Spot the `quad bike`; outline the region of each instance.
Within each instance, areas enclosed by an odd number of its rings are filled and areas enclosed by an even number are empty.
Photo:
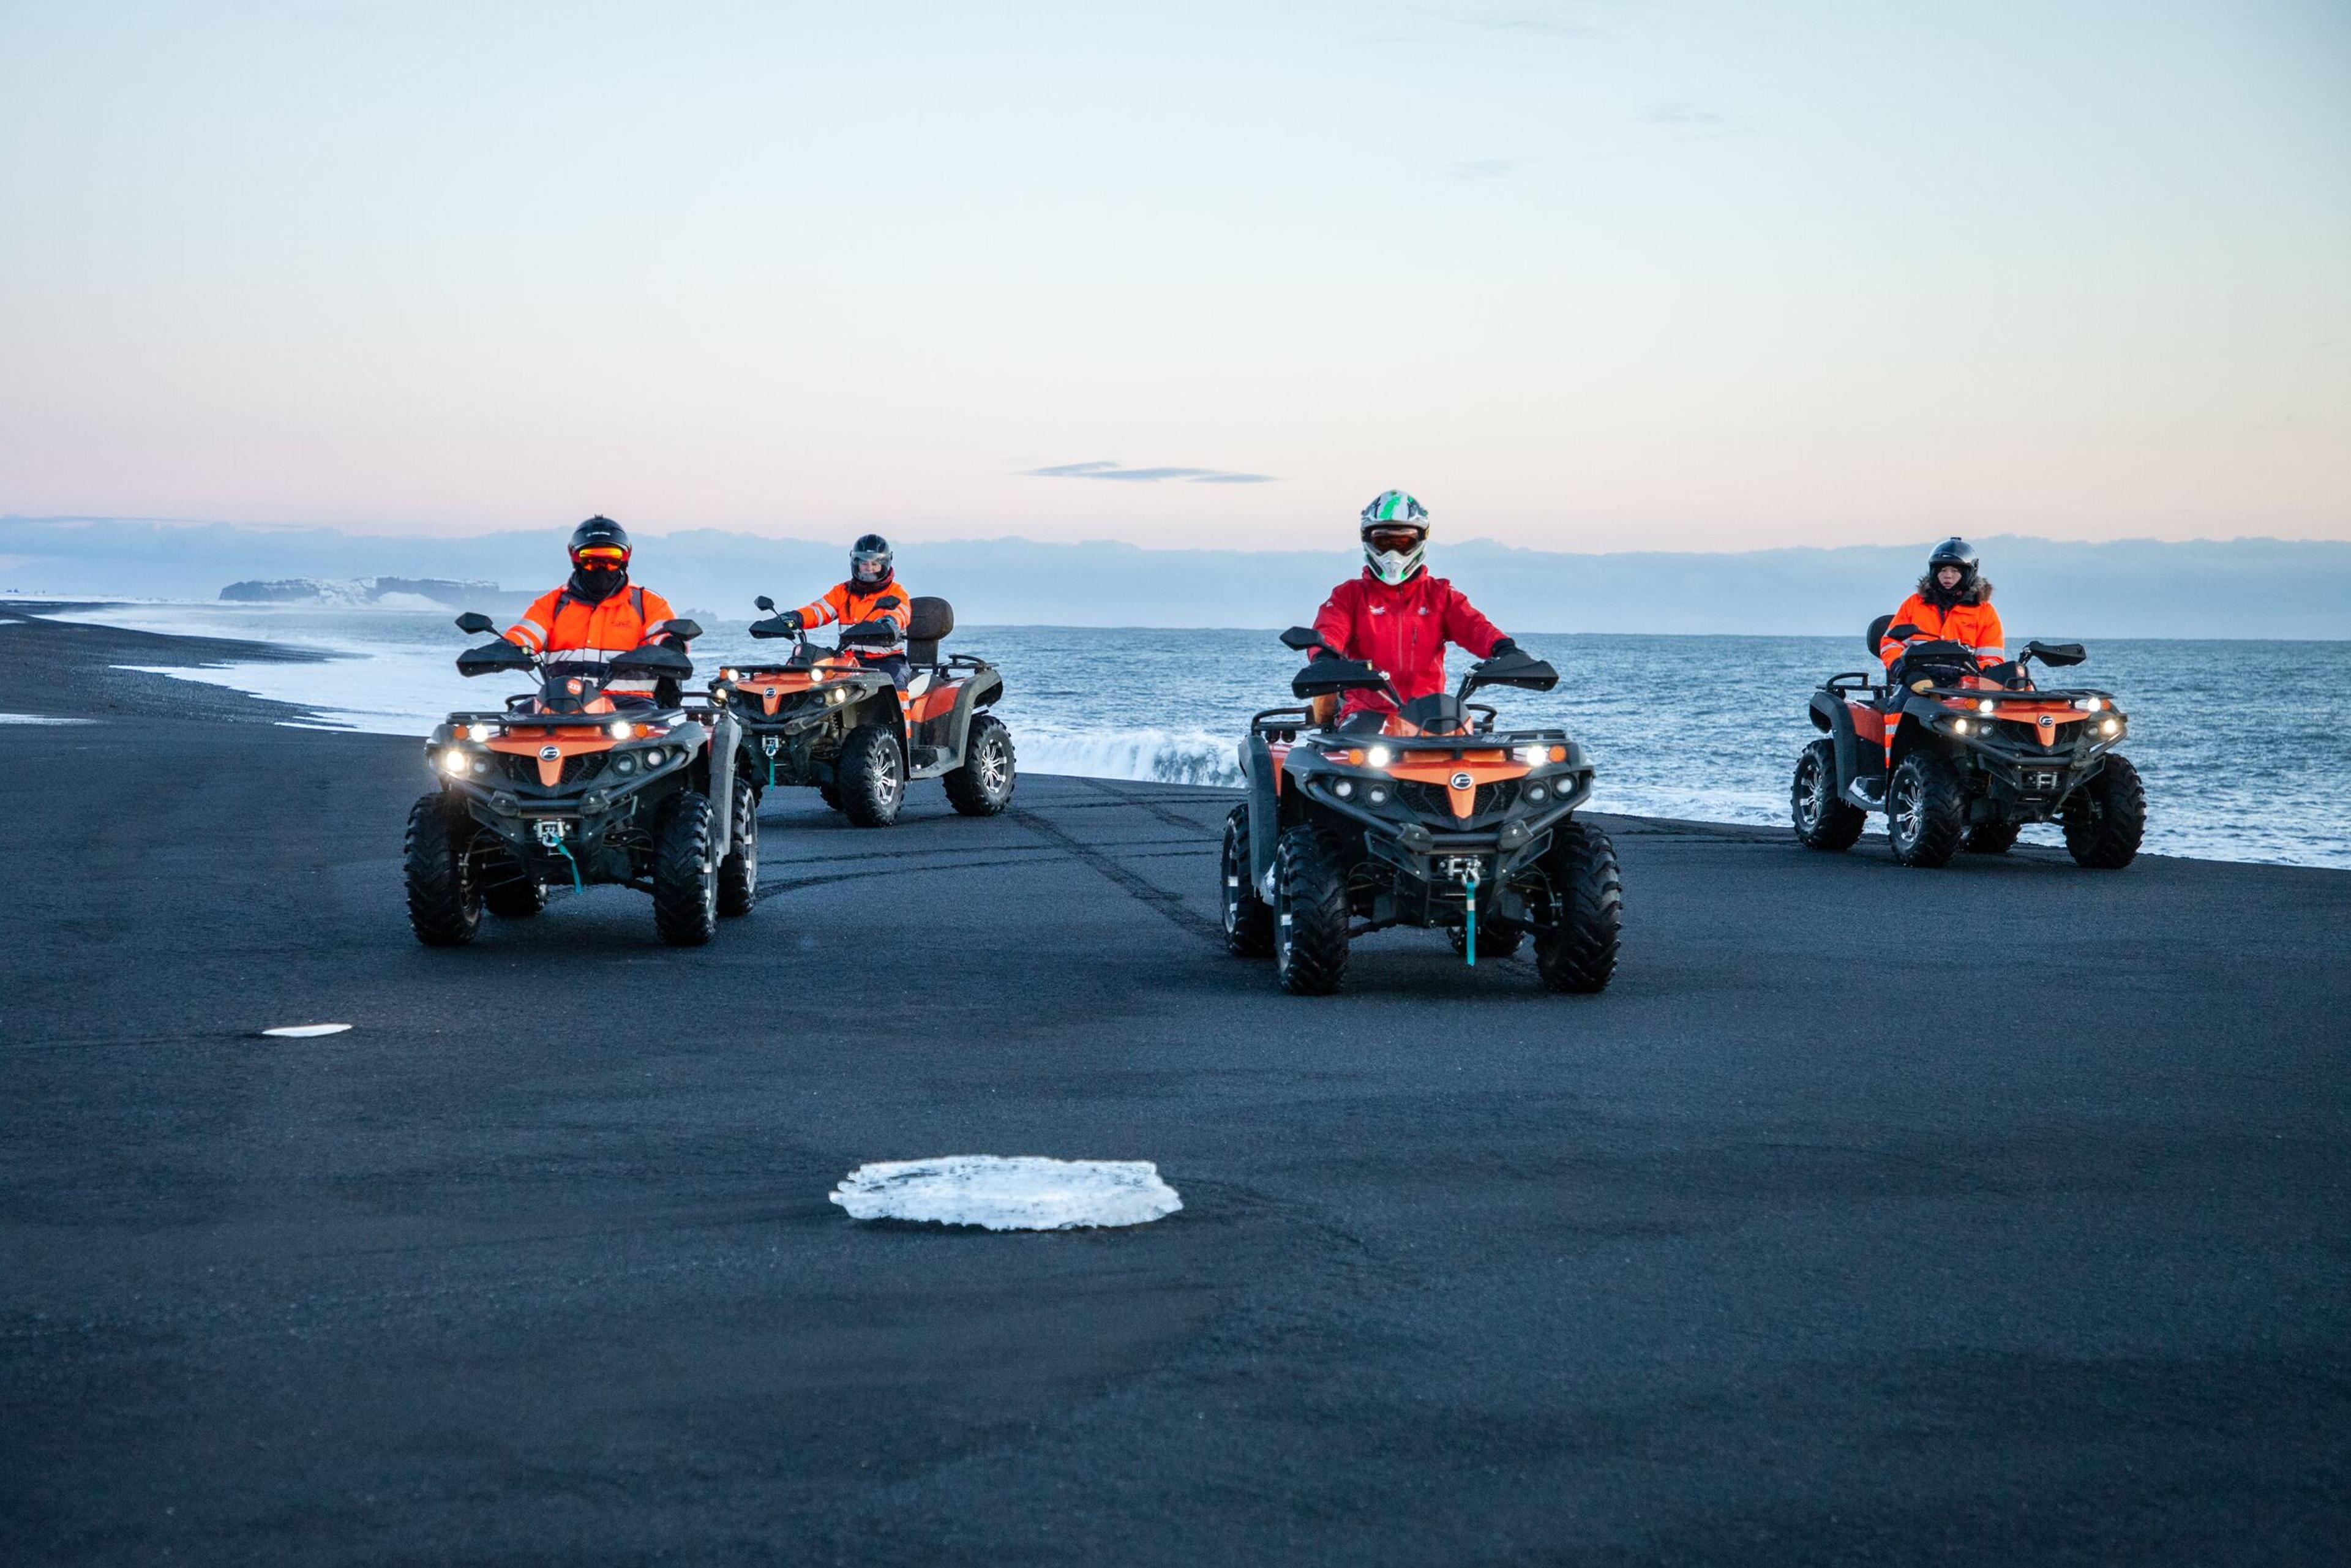
[[[1607,834],[1573,819],[1591,791],[1594,770],[1578,744],[1559,728],[1497,730],[1495,709],[1466,699],[1482,686],[1552,690],[1559,678],[1552,664],[1517,652],[1473,666],[1455,692],[1401,701],[1384,672],[1343,655],[1310,628],[1283,632],[1285,646],[1321,653],[1292,679],[1292,695],[1311,700],[1359,689],[1385,691],[1398,708],[1385,717],[1364,713],[1338,725],[1317,725],[1312,708],[1277,708],[1255,715],[1240,753],[1248,799],[1228,819],[1221,854],[1220,896],[1227,948],[1237,956],[1273,956],[1280,985],[1295,994],[1332,994],[1344,983],[1351,938],[1395,925],[1441,929],[1467,961],[1511,956],[1530,937],[1541,983],[1556,991],[1597,993],[1608,984],[1617,962],[1622,879]]]
[[[843,628],[837,651],[818,649],[762,595],[755,603],[771,615],[748,628],[756,639],[792,638],[796,646],[784,664],[725,667],[709,689],[712,704],[730,715],[740,730],[737,768],[758,795],[775,786],[815,786],[828,803],[860,827],[886,827],[897,819],[909,781],[939,778],[956,811],[972,817],[1003,812],[1013,794],[1017,771],[1011,734],[999,717],[983,710],[1002,697],[1003,681],[994,665],[962,653],[941,661],[937,645],[955,627],[952,607],[938,598],[913,598],[906,637],[911,676],[903,691],[888,671],[865,664],[854,655],[859,647],[886,646],[897,639],[897,628],[880,621]]]
[[[412,808],[404,844],[410,921],[419,940],[435,947],[463,945],[476,936],[483,910],[506,919],[532,917],[547,906],[549,887],[622,883],[652,894],[656,931],[666,944],[696,946],[712,939],[718,916],[747,915],[757,901],[758,843],[755,794],[737,770],[735,723],[724,710],[672,695],[693,668],[684,649],[656,644],[622,653],[606,663],[538,656],[501,638],[459,655],[462,674],[534,671],[541,681],[537,693],[510,698],[501,710],[453,713],[427,741],[424,759],[441,783]],[[622,678],[656,681],[654,699],[606,694],[606,683]],[[489,618],[470,612],[456,622],[468,633],[491,632]],[[682,643],[700,634],[699,625],[680,619],[667,628]]]
[[[1798,764],[1792,786],[1792,821],[1799,841],[1816,851],[1843,851],[1856,841],[1869,810],[1885,810],[1894,858],[1906,866],[1938,868],[1960,851],[1989,854],[2007,852],[2025,823],[2059,821],[2073,859],[2087,869],[2126,867],[2139,850],[2147,815],[2143,786],[2133,763],[2115,751],[2128,727],[2110,692],[2092,689],[2041,689],[2028,674],[2032,660],[2054,668],[2079,664],[2087,656],[2080,644],[2028,643],[2017,662],[1983,668],[1963,643],[1928,641],[1907,648],[1882,686],[1860,672],[1832,676],[1812,697],[1810,717],[1825,737],[1808,745]],[[1893,618],[1881,615],[1868,629],[1868,647],[1876,653]]]

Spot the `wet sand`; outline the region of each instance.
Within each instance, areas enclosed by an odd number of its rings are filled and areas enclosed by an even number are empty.
[[[762,907],[699,952],[661,948],[642,896],[601,889],[455,952],[421,949],[405,929],[398,859],[404,810],[428,782],[416,742],[283,728],[284,710],[192,684],[108,671],[255,651],[27,621],[6,606],[7,707],[99,722],[0,728],[11,895],[0,912],[0,1512],[13,1561],[1131,1563],[2310,1563],[2337,1554],[2351,1518],[2350,873],[2155,859],[2102,876],[2042,850],[1910,873],[1874,847],[1819,857],[1780,832],[1614,819],[1629,891],[1625,966],[1604,997],[1552,998],[1515,962],[1465,970],[1437,938],[1396,932],[1361,943],[1347,996],[1292,999],[1216,940],[1217,791],[1030,776],[1008,819],[968,821],[922,785],[896,830],[854,831],[805,793],[769,797]],[[825,1194],[861,1162],[959,1152],[1155,1160],[1186,1207],[1134,1231],[1003,1236],[849,1221]],[[356,1026],[326,1040],[268,1040],[257,1030],[324,1020]]]

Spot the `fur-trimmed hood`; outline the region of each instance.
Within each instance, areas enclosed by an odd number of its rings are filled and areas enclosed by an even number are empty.
[[[1988,603],[1992,596],[1993,585],[1980,574],[1948,605],[1944,605],[1942,591],[1934,580],[1936,572],[1929,570],[1919,579],[1917,587],[1917,594],[1930,603],[1945,609],[1959,604],[1978,605]]]

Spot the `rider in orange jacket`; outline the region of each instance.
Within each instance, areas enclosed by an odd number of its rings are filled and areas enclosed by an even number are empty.
[[[1980,667],[1987,668],[2005,662],[2004,633],[2000,617],[1991,603],[1991,585],[1980,575],[1978,552],[1963,539],[1953,536],[1936,548],[1916,591],[1897,609],[1880,643],[1880,655],[1890,672],[1911,645],[1932,642],[1957,642],[1972,650]]]
[[[1428,573],[1424,563],[1429,516],[1416,497],[1390,489],[1373,501],[1362,513],[1358,530],[1368,564],[1361,575],[1336,587],[1315,618],[1314,629],[1345,657],[1368,661],[1382,671],[1405,701],[1446,690],[1445,645],[1455,643],[1482,660],[1515,651],[1517,645],[1474,608],[1459,590]],[[1384,692],[1359,690],[1346,694],[1341,723],[1368,714],[1375,723],[1396,706]]]
[[[851,550],[851,577],[810,603],[779,618],[792,631],[837,622],[849,626],[884,621],[896,628],[896,640],[889,644],[867,644],[852,649],[852,655],[865,664],[888,671],[902,688],[906,685],[912,672],[906,654],[906,636],[911,624],[911,597],[895,580],[893,553],[883,537],[871,533],[858,538]]]
[[[632,550],[626,531],[613,520],[598,515],[578,526],[568,546],[574,570],[567,584],[537,599],[505,638],[535,653],[573,655],[549,662],[555,667],[574,664],[590,667],[600,676],[604,662],[640,646],[669,641],[664,629],[674,614],[664,597],[629,583],[627,571]],[[653,700],[656,689],[653,682],[622,680],[605,686],[607,695]]]

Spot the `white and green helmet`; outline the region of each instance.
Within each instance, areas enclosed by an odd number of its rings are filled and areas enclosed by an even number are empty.
[[[1360,533],[1370,570],[1383,581],[1394,585],[1408,580],[1424,568],[1430,515],[1416,498],[1397,489],[1386,490],[1364,508],[1360,522]],[[1407,549],[1395,549],[1399,535],[1408,529],[1413,537]],[[1374,541],[1376,533],[1390,548],[1383,549]]]

